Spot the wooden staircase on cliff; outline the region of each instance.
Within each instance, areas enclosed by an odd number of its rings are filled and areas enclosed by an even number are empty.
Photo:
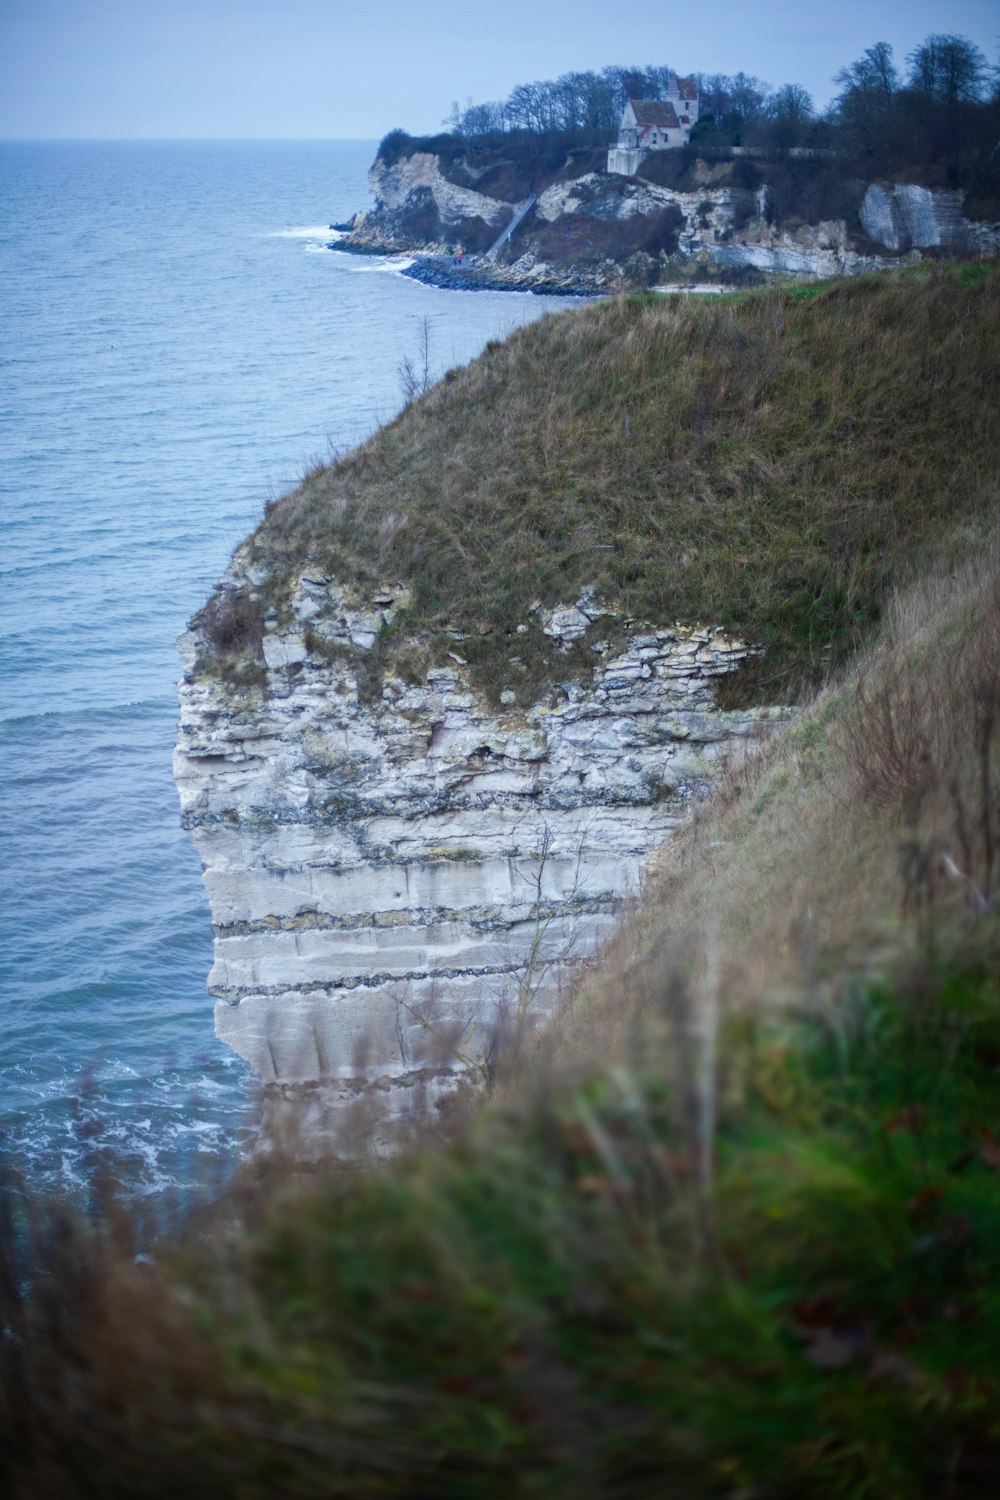
[[[519,205],[512,218],[500,235],[481,258],[481,263],[492,260],[503,245],[507,243],[520,224],[537,202],[537,195],[533,193]]]

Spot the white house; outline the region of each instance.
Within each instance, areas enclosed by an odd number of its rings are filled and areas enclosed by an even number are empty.
[[[634,176],[648,151],[675,149],[687,144],[692,126],[697,123],[699,110],[699,91],[695,79],[675,79],[671,81],[664,100],[629,100],[623,112],[617,143],[609,148],[607,171],[611,173]]]

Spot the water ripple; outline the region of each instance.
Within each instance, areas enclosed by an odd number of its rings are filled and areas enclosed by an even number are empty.
[[[210,923],[194,852],[181,832],[170,769],[176,715],[174,638],[222,571],[232,548],[260,518],[265,499],[291,485],[316,456],[358,441],[400,404],[397,370],[429,317],[432,355],[440,372],[471,357],[490,339],[547,310],[545,300],[489,294],[456,298],[393,275],[357,274],[400,264],[362,263],[325,251],[330,223],[363,208],[373,143],[240,143],[23,143],[0,146],[0,166],[9,231],[2,237],[0,491],[3,520],[0,729],[6,837],[0,884],[4,903],[1,1163],[77,1194],[110,1169],[130,1192],[151,1196],[196,1179],[207,1161],[221,1169],[252,1139],[257,1086],[243,1063],[214,1040],[205,979],[211,960]]]

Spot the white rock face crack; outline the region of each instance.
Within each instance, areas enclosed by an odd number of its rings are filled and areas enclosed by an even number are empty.
[[[184,667],[175,772],[184,822],[201,857],[214,926],[215,958],[208,985],[216,1000],[216,1033],[278,1090],[316,1082],[344,1105],[375,1089],[391,1115],[407,1113],[419,1082],[422,1101],[448,1090],[486,1050],[503,1009],[529,999],[532,1017],[547,1015],[579,965],[592,959],[638,885],[647,856],[668,837],[725,745],[777,710],[722,712],[714,705],[714,684],[747,657],[750,648],[716,629],[636,629],[620,651],[594,641],[595,671],[591,685],[568,684],[529,709],[488,708],[458,667],[433,669],[418,686],[390,676],[373,704],[359,695],[356,664],[406,595],[399,587],[354,600],[334,581],[305,575],[297,585],[295,629],[269,630],[263,644],[267,686],[239,693],[195,667],[201,641],[191,632],[179,640]],[[557,641],[579,640],[604,612],[586,595],[573,606],[536,613],[535,625]]]

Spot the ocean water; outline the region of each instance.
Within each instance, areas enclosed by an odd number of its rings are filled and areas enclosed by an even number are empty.
[[[176,718],[174,640],[272,496],[281,493],[315,460],[359,441],[401,404],[400,361],[417,353],[426,318],[435,373],[474,357],[488,340],[566,303],[522,294],[457,293],[425,288],[399,274],[400,263],[329,252],[327,227],[369,203],[366,174],[375,143],[143,143],[13,143],[0,146],[0,519],[0,774],[2,778],[0,1167],[81,1198],[106,1171],[127,1195],[176,1194],[225,1173],[254,1138],[259,1104],[254,1077],[214,1036],[205,980],[211,960],[210,918],[196,857],[181,830],[170,768]]]

